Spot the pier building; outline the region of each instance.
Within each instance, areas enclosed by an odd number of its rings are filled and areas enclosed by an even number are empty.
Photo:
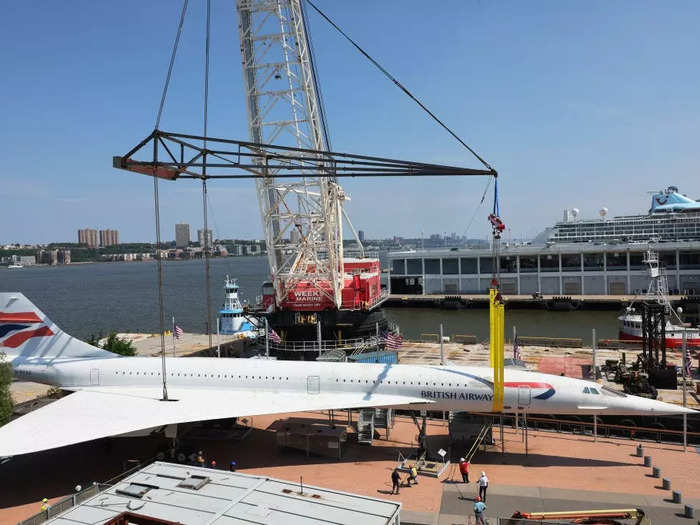
[[[498,261],[494,261],[492,248],[475,249],[447,248],[390,252],[388,256],[390,272],[390,291],[394,294],[487,294],[494,271],[494,263],[499,267],[501,290],[507,294],[527,295],[536,293],[559,295],[624,295],[644,292],[649,284],[648,270],[643,261],[645,250],[650,247],[658,252],[668,280],[671,294],[693,295],[700,293],[700,203],[678,193],[678,188],[672,186],[653,195],[649,214],[606,218],[607,208],[602,208],[599,220],[577,220],[578,210],[566,210],[563,220],[552,227],[541,243],[501,244]]]
[[[512,246],[504,245],[500,251],[499,264],[501,288],[504,293],[523,295],[538,293],[549,295],[627,295],[645,291],[649,283],[648,270],[643,260],[646,243],[601,244],[564,243],[541,246],[527,245]],[[388,253],[391,294],[487,294],[493,274],[494,262],[491,249],[429,249]],[[653,245],[663,263],[672,294],[700,294],[700,240],[695,241],[660,243]]]

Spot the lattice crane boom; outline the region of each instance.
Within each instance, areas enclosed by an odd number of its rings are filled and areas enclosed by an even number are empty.
[[[318,151],[328,151],[329,147],[306,26],[306,21],[301,0],[237,0],[244,84],[246,91],[250,137],[253,142],[265,144],[286,144]],[[262,178],[256,180],[260,211],[267,244],[270,267],[278,305],[282,302],[297,283],[303,280],[313,283],[328,282],[331,288],[318,286],[317,290],[340,308],[344,282],[342,205],[347,196],[334,177],[318,177],[311,173],[296,180],[276,180],[277,170],[270,170],[261,165]]]

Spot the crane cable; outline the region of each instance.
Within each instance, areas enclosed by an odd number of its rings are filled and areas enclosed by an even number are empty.
[[[174,42],[167,74],[162,93],[158,112],[155,124],[155,129],[159,128],[160,123],[168,90],[172,74],[175,59],[183,27],[188,5],[188,0],[184,0],[177,32]]]
[[[492,284],[496,289],[500,288],[500,242],[501,234],[506,227],[500,217],[500,208],[498,194],[498,180],[495,178],[494,185],[494,195],[492,212],[488,217],[492,230]]]
[[[209,349],[213,347],[211,324],[211,301],[210,268],[209,253],[211,248],[209,244],[208,207],[208,196],[206,170],[207,148],[208,118],[209,80],[210,49],[211,31],[211,0],[206,0],[205,62],[204,79],[203,114],[203,154],[202,177],[202,195],[203,215],[204,237],[203,256],[205,272],[206,321],[206,330],[208,337]]]
[[[308,4],[349,42],[378,69],[411,99],[436,122],[454,138],[475,157],[489,170],[491,171],[496,183],[494,190],[494,210],[489,219],[491,222],[491,217],[495,216],[500,224],[498,199],[497,184],[497,179],[498,175],[497,171],[468,145],[451,129],[429,109],[398,80],[346,33],[327,15],[314,4],[312,0],[305,0]],[[478,211],[483,203],[491,181],[490,178],[479,203],[475,210],[465,231],[465,235],[471,226]],[[495,243],[497,232],[495,226],[493,232]],[[494,272],[494,280],[498,279],[495,271]],[[494,250],[494,260],[497,256]]]
[[[462,235],[466,236],[471,227],[478,212],[483,204],[485,199],[492,180],[493,179],[489,178],[485,188],[478,205],[475,209],[469,222]]]
[[[452,136],[473,155],[489,170],[493,172],[493,176],[497,178],[497,172],[480,156],[469,146],[451,129],[443,122],[431,111],[399,81],[362,48],[331,19],[310,0],[305,1],[347,40],[363,55],[401,90],[408,96],[436,122]]]

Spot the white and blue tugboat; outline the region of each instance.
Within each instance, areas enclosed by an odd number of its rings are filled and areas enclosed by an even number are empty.
[[[253,338],[257,336],[257,328],[254,323],[254,320],[247,317],[244,313],[243,308],[238,295],[239,287],[237,279],[231,279],[227,274],[225,282],[225,300],[222,308],[219,312],[220,326],[220,333],[228,335],[239,334],[244,336]]]

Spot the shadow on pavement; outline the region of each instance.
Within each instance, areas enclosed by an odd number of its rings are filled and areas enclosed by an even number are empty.
[[[540,454],[508,453],[502,455],[499,453],[488,453],[479,457],[479,464],[522,465],[535,468],[540,467],[562,466],[573,467],[615,467],[637,465],[635,463],[593,459],[589,458],[568,457],[564,456],[555,456]]]
[[[161,437],[138,437],[136,438],[107,438],[32,454],[16,456],[0,466],[0,509],[40,501],[43,497],[52,498],[73,493],[76,485],[86,487],[95,482],[104,482],[130,467],[129,459],[150,463],[160,449],[167,445],[168,441]]]

